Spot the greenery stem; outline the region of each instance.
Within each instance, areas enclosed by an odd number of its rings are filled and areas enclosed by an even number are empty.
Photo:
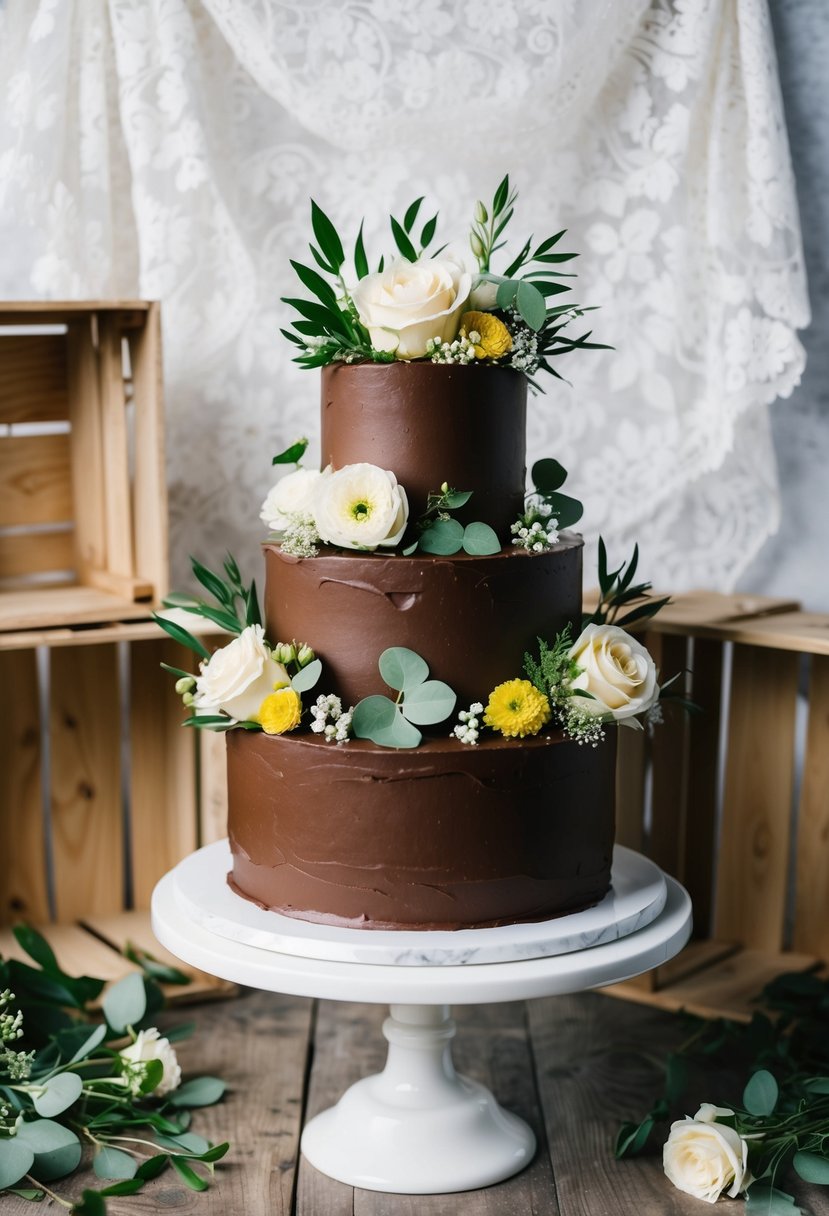
[[[45,1184],[39,1181],[29,1174],[26,1174],[25,1177],[35,1188],[41,1190],[53,1200],[68,1210],[72,1210],[73,1203],[66,1201],[54,1192],[49,1189]]]

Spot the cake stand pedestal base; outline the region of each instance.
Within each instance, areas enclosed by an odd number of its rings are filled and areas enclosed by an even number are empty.
[[[390,1046],[384,1071],[356,1082],[333,1107],[312,1118],[302,1134],[301,1148],[307,1160],[323,1173],[352,1186],[395,1193],[428,1194],[476,1189],[506,1179],[526,1166],[535,1153],[535,1137],[529,1126],[516,1116],[503,1110],[485,1087],[455,1073],[450,1046],[456,1030],[447,1005],[393,1005],[382,1031]]]
[[[406,933],[397,963],[377,949],[370,956],[387,958],[386,963],[354,961],[365,948],[366,930],[332,931],[328,942],[310,933],[307,958],[296,933],[275,918],[279,933],[262,932],[250,919],[248,902],[236,897],[238,913],[222,905],[228,862],[225,850],[209,845],[185,859],[156,885],[152,900],[152,924],[158,940],[180,959],[213,975],[261,989],[325,999],[392,1004],[383,1028],[389,1047],[385,1070],[355,1083],[334,1106],[307,1124],[300,1143],[306,1159],[321,1171],[352,1186],[394,1193],[426,1194],[455,1192],[482,1187],[510,1177],[530,1162],[536,1146],[533,1133],[521,1119],[503,1110],[486,1088],[455,1073],[450,1051],[455,1029],[449,1005],[522,1000],[582,990],[624,980],[665,962],[679,952],[691,933],[691,903],[686,891],[670,877],[664,876],[664,904],[645,909],[645,924],[620,903],[619,920],[597,931],[592,911],[573,915],[564,953],[537,956],[534,948],[550,949],[549,937],[559,926],[538,926],[532,956],[505,958],[502,929],[459,931],[458,943],[474,940],[457,955],[466,962],[452,963],[452,953],[435,950],[430,933]],[[625,878],[644,860],[622,849],[614,859],[614,888],[623,889]],[[495,955],[503,961],[472,962]]]

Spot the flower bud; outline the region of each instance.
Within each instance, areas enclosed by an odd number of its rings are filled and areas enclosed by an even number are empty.
[[[475,221],[481,224],[485,224],[487,222],[488,216],[487,210],[484,204],[480,200],[476,202],[474,215]]]
[[[448,482],[444,481],[440,487],[441,493],[445,495],[449,492],[449,487]]]
[[[190,676],[185,676],[176,681],[175,690],[178,695],[182,695],[191,691],[195,687],[196,681],[194,677]]]
[[[189,707],[193,705],[195,698],[191,692],[185,692],[182,697],[183,704],[187,707]]]
[[[276,662],[286,665],[297,658],[296,648],[294,643],[278,643],[272,653]]]
[[[470,235],[470,246],[475,257],[480,259],[484,254],[484,247],[482,242],[477,233],[473,231]]]
[[[314,660],[315,654],[311,648],[305,644],[302,644],[299,649],[296,655],[296,659],[301,669]]]

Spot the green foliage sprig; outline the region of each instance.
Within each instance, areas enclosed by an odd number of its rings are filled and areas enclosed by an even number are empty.
[[[829,980],[809,972],[782,974],[765,987],[757,1000],[760,1007],[748,1025],[725,1019],[688,1019],[691,1032],[686,1042],[666,1059],[664,1091],[641,1121],[623,1123],[614,1148],[617,1158],[641,1155],[672,1112],[705,1100],[733,1111],[733,1117],[719,1117],[746,1139],[753,1180],[746,1191],[748,1212],[772,1216],[800,1216],[802,1210],[778,1184],[790,1170],[810,1184],[829,1185],[829,1036],[826,1031],[829,1014]],[[740,1101],[731,1100],[729,1077],[736,1076]],[[716,1078],[702,1095],[701,1072]]]
[[[0,1191],[36,1201],[46,1195],[68,1210],[87,1216],[102,1216],[108,1197],[136,1194],[149,1181],[171,1167],[190,1189],[206,1190],[214,1165],[229,1149],[228,1143],[214,1145],[189,1129],[192,1109],[218,1102],[226,1087],[217,1077],[196,1077],[158,1096],[165,1069],[159,1057],[127,1063],[120,1053],[134,1041],[138,1032],[150,1028],[165,999],[153,978],[135,972],[111,987],[103,998],[103,1022],[88,1012],[88,1005],[102,994],[105,981],[87,976],[73,977],[63,973],[48,942],[33,928],[17,925],[14,936],[36,966],[13,959],[0,959]],[[57,1195],[47,1184],[71,1174],[81,1165],[85,1149],[92,1154],[93,1170],[107,1184],[99,1190],[87,1189],[76,1203]],[[186,1036],[193,1027],[182,1026],[165,1031],[167,1059],[172,1053],[168,1045]]]
[[[632,624],[649,620],[671,602],[669,596],[655,599],[650,595],[653,585],[649,582],[634,583],[639,557],[638,544],[634,546],[633,554],[627,563],[623,562],[616,570],[609,570],[606,546],[601,536],[598,543],[598,571],[600,598],[596,609],[583,617],[582,626],[592,623],[617,625],[624,628]],[[628,607],[636,601],[636,607]]]
[[[224,562],[225,579],[211,571],[191,556],[191,565],[195,576],[216,603],[212,605],[203,599],[183,593],[171,593],[162,600],[164,607],[182,609],[217,625],[231,634],[238,635],[248,626],[262,623],[262,619],[255,580],[248,584],[243,583],[236,561],[229,553]],[[174,640],[182,644],[204,659],[209,659],[209,652],[201,641],[177,623],[154,612],[153,618]],[[188,674],[166,667],[174,674],[183,675]]]
[[[500,552],[501,544],[494,530],[487,524],[477,521],[464,526],[451,517],[451,512],[464,506],[472,496],[472,491],[457,491],[444,482],[439,491],[430,493],[427,500],[427,509],[415,525],[418,534],[416,540],[402,550],[402,556],[409,556],[419,549],[426,553],[445,556],[456,554],[462,549],[468,554],[477,556],[490,555]]]
[[[400,749],[417,747],[423,736],[416,726],[440,723],[448,718],[454,710],[457,696],[445,682],[428,679],[429,669],[423,658],[407,648],[393,647],[385,650],[380,656],[378,666],[384,682],[398,693],[396,700],[380,695],[372,695],[360,701],[353,710],[351,731],[355,737],[368,739],[381,746]]]

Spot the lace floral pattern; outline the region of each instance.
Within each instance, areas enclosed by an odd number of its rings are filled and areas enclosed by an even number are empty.
[[[570,471],[574,492],[585,500],[590,541],[602,531],[613,554],[639,538],[645,571],[661,585],[728,587],[777,524],[778,501],[766,406],[798,383],[805,357],[795,332],[809,320],[798,218],[766,0],[475,0],[474,4],[432,0],[405,7],[383,0],[153,0],[7,0],[0,12],[0,237],[6,250],[0,285],[5,296],[148,296],[163,299],[174,576],[183,579],[185,555],[229,547],[251,565],[257,562],[257,512],[272,475],[267,454],[316,427],[318,380],[297,370],[278,331],[287,314],[278,297],[291,287],[288,260],[308,239],[308,196],[313,194],[347,232],[365,213],[367,237],[382,244],[387,214],[420,193],[441,210],[442,233],[463,235],[471,200],[490,191],[505,169],[520,188],[520,228],[570,228],[572,247],[581,249],[577,298],[602,305],[590,318],[596,336],[616,349],[571,356],[566,373],[575,387],[554,383],[531,406],[530,455],[554,452]]]

